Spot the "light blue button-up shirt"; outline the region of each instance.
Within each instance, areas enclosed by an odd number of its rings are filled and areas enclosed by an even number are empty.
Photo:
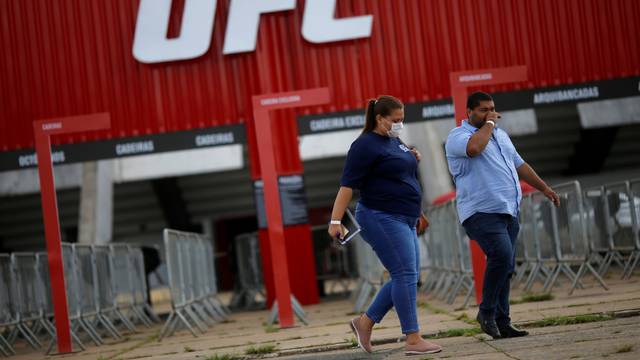
[[[522,194],[516,169],[525,163],[519,155],[506,132],[498,127],[493,129],[491,138],[484,150],[478,155],[472,158],[468,156],[466,150],[469,139],[478,129],[470,124],[465,119],[460,126],[451,130],[448,136],[445,148],[450,173],[453,177],[456,187],[457,206],[460,222],[462,222],[477,212],[509,214],[517,218]]]

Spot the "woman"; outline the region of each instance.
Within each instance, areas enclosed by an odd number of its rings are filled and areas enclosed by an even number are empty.
[[[369,354],[372,350],[370,339],[374,323],[379,323],[392,306],[396,309],[406,341],[405,353],[409,355],[428,354],[441,351],[441,347],[422,339],[418,327],[416,298],[419,273],[419,250],[415,227],[420,214],[422,193],[417,176],[417,162],[422,158],[417,150],[407,148],[398,138],[403,127],[404,105],[393,96],[381,96],[376,100],[369,100],[365,117],[365,126],[362,133],[352,144],[348,153],[341,181],[341,185],[336,198],[328,231],[332,238],[345,237],[340,223],[355,188],[360,190],[361,198],[356,209],[356,218],[362,229],[362,237],[373,249],[391,276],[391,281],[385,284],[364,314],[352,320],[350,325],[356,336],[360,347]]]

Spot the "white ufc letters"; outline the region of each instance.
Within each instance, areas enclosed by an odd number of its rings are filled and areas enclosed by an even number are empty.
[[[314,43],[321,43],[338,41],[350,39],[365,38],[370,37],[372,28],[373,18],[371,15],[355,17],[343,19],[334,19],[336,1],[318,0],[307,0],[305,3],[305,11],[303,16],[302,31],[303,37],[308,41]]]
[[[217,0],[185,0],[182,23],[179,37],[171,39],[167,37],[172,0],[141,0],[139,8],[133,46],[133,55],[139,61],[145,63],[155,63],[196,58],[206,53],[210,45],[212,34]]]
[[[211,43],[217,0],[186,0],[182,21],[182,27],[177,38],[168,39],[167,36],[172,0],[141,0],[138,14],[133,46],[133,55],[139,61],[145,63],[155,63],[191,59],[196,58],[206,53]],[[321,43],[371,37],[373,18],[369,15],[340,19],[334,19],[336,0],[307,0],[303,16],[302,35],[308,42]],[[295,9],[296,0],[232,0],[230,8],[223,50],[223,54],[230,54],[254,51],[255,50],[261,14]]]

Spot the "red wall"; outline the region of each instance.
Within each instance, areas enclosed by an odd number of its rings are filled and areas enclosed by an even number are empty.
[[[2,0],[0,8],[0,151],[34,147],[31,122],[35,119],[110,111],[113,126],[111,131],[66,136],[55,140],[56,144],[180,130],[241,122],[250,118],[250,95],[266,92],[330,86],[334,100],[331,105],[305,110],[312,112],[336,111],[363,107],[364,100],[380,93],[391,93],[408,102],[449,97],[448,72],[460,70],[525,64],[529,67],[530,83],[490,87],[489,91],[542,86],[628,76],[640,74],[640,1],[633,0],[338,0],[338,16],[372,14],[374,18],[372,38],[314,46],[302,39],[300,31],[304,2],[299,0],[297,10],[262,16],[257,52],[223,56],[222,49],[229,1],[219,0],[211,49],[203,56],[194,60],[147,66],[136,61],[131,52],[138,2],[130,0]],[[295,124],[277,130],[288,136],[295,135]],[[281,168],[295,170],[296,159],[286,159]]]

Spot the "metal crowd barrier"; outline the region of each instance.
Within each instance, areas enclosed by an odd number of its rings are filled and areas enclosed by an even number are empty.
[[[564,274],[572,283],[569,294],[572,294],[575,289],[582,286],[580,280],[588,271],[592,274],[604,289],[608,289],[604,281],[591,265],[592,253],[589,244],[583,194],[581,187],[577,181],[558,185],[553,187],[560,197],[560,207],[556,208],[542,193],[536,192],[531,194],[533,206],[539,210],[533,212],[534,216],[533,221],[538,228],[543,227],[536,232],[540,241],[548,241],[553,250],[554,261],[550,275],[543,286],[545,292],[551,291],[559,275]],[[578,272],[574,272],[572,266],[578,266]]]
[[[570,295],[577,288],[583,288],[581,280],[588,273],[592,274],[604,289],[608,288],[601,276],[613,261],[623,267],[623,277],[629,277],[640,261],[640,242],[638,238],[638,216],[640,181],[617,183],[583,191],[576,180],[553,187],[562,200],[558,209],[542,193],[536,192],[523,196],[520,210],[520,227],[517,260],[518,265],[513,282],[514,287],[524,281],[525,291],[530,291],[535,282],[540,281],[544,292],[550,292],[560,277],[564,276],[571,282]],[[432,207],[429,211],[431,225],[424,240],[429,259],[426,267],[427,277],[421,289],[452,303],[462,290],[466,288],[465,307],[473,291],[473,277],[470,260],[468,240],[464,230],[459,224],[454,199],[452,201]]]
[[[609,271],[611,264],[615,263],[623,269],[622,278],[630,277],[634,269],[638,264],[640,256],[640,241],[638,237],[640,218],[640,180],[613,183],[589,189],[585,193],[585,201],[589,204],[588,213],[592,220],[589,224],[589,234],[594,255],[593,260],[598,263],[598,273],[603,276]]]
[[[525,291],[530,291],[536,280],[540,280],[543,284],[551,274],[551,265],[554,261],[551,247],[547,241],[543,243],[539,241],[539,229],[536,219],[536,209],[533,203],[532,195],[528,194],[522,197],[520,208],[520,214],[519,218],[520,226],[520,232],[518,237],[517,246],[516,262],[517,266],[513,284],[516,286],[521,282],[528,271],[528,276],[525,282]]]
[[[236,260],[238,275],[236,286],[230,305],[233,308],[249,308],[247,309],[261,308],[266,300],[266,296],[264,292],[264,286],[260,250],[260,246],[257,232],[247,233],[236,236],[234,241]]]
[[[622,277],[626,279],[631,277],[635,269],[640,263],[640,179],[629,181],[629,204],[630,214],[632,221],[634,249],[629,256],[627,263],[625,265]]]
[[[6,356],[16,354],[12,346],[6,339],[3,334],[7,332],[12,332],[14,327],[19,323],[14,318],[13,304],[11,300],[11,288],[12,280],[11,259],[9,254],[0,254],[0,353]]]
[[[542,193],[536,192],[524,195],[520,207],[520,223],[519,246],[517,260],[520,264],[513,282],[514,287],[523,281],[527,272],[524,290],[529,292],[537,280],[541,283],[543,292],[550,292],[562,274],[571,282],[570,295],[577,288],[582,288],[581,278],[588,273],[592,274],[604,289],[608,289],[603,279],[593,266],[597,245],[591,239],[589,227],[601,218],[593,212],[592,191],[583,191],[578,181],[573,181],[553,186],[560,198],[560,207],[556,208]]]
[[[127,314],[123,318],[127,321],[129,326],[134,327],[128,319],[136,319],[146,327],[150,327],[153,321],[145,314],[144,309],[140,304],[136,304],[136,292],[144,289],[135,287],[134,282],[139,279],[135,274],[141,270],[134,265],[134,252],[127,244],[112,244],[108,247],[112,255],[110,259],[110,265],[112,269],[112,288],[114,292],[114,306],[122,313]]]
[[[420,290],[428,292],[452,304],[462,289],[466,291],[463,307],[468,305],[474,288],[474,281],[469,251],[468,239],[458,220],[455,199],[432,207],[427,212],[430,220],[430,226],[425,235],[423,242],[426,246],[426,250],[429,257],[429,264],[426,268],[427,276]]]
[[[385,269],[373,250],[362,238],[359,233],[350,242],[354,248],[357,272],[359,277],[357,285],[355,290],[352,294],[352,301],[354,301],[354,312],[359,313],[363,311],[372,297],[378,292],[384,283],[384,279]]]
[[[212,325],[227,318],[230,311],[216,298],[217,292],[216,281],[213,260],[213,247],[210,240],[203,235],[173,230],[164,229],[164,240],[168,273],[172,304],[172,310],[159,336],[159,341],[165,337],[171,335],[182,325],[190,331],[194,337],[203,334]]]
[[[146,283],[140,249],[134,248],[127,245],[96,246],[62,243],[63,263],[72,338],[80,349],[85,349],[79,335],[83,333],[98,346],[104,343],[100,327],[117,340],[122,337],[114,324],[124,325],[129,330],[135,330],[131,321],[146,323],[133,309],[145,309],[156,318],[151,309],[133,301],[121,305],[115,301],[120,293],[133,294],[141,289],[146,292]],[[7,356],[15,353],[13,345],[20,336],[35,349],[40,348],[44,341],[50,340],[48,352],[52,349],[56,341],[55,327],[53,323],[53,308],[47,254],[43,252],[33,253],[22,252],[10,254],[0,254],[0,353]],[[112,274],[127,274],[129,281],[119,278],[116,282]],[[127,315],[120,313],[124,309],[131,310]]]

